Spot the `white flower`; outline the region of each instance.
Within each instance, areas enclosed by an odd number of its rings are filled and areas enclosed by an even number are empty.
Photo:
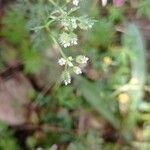
[[[77,37],[73,37],[72,39],[71,37],[70,43],[71,41],[71,45],[77,45],[78,44],[77,41],[78,40]]]
[[[79,2],[79,0],[73,0],[73,4],[76,6],[78,6]]]
[[[66,48],[70,46],[70,43],[64,43],[64,48]]]
[[[83,56],[81,60],[82,65],[83,64],[87,64],[87,61],[90,59],[87,57]]]
[[[72,64],[73,59],[70,55],[69,57],[65,59],[66,58],[61,58],[58,60],[58,64],[61,66],[64,66],[66,63],[69,67],[73,67],[73,62]]]
[[[61,57],[58,61],[58,63],[60,66],[64,66],[66,63],[66,59],[62,58]]]
[[[77,45],[77,43],[78,39],[76,34],[72,33],[70,35],[70,44],[73,45]]]
[[[70,72],[65,71],[63,75],[64,84],[67,85],[71,83],[71,77],[69,73]]]
[[[102,0],[102,6],[106,6],[107,4],[107,0]]]
[[[72,18],[65,18],[61,20],[61,24],[65,29],[66,30],[71,29],[69,28],[73,29],[76,29],[78,25],[77,24],[77,19],[74,17],[70,17]]]
[[[69,79],[64,80],[64,84],[67,85],[71,83],[71,78],[67,78]]]
[[[81,29],[83,30],[87,30],[92,28],[94,24],[95,21],[89,18],[86,17],[88,16],[84,16],[78,21],[81,23],[78,24]]]
[[[77,55],[76,61],[77,63],[82,64],[87,64],[87,62],[89,59],[89,58],[83,55],[79,55],[78,57]]]
[[[69,20],[67,19],[62,19],[61,21],[61,25],[64,27],[68,27],[70,24]]]
[[[75,66],[73,69],[73,70],[77,75],[82,74],[82,71],[80,67]]]
[[[66,48],[70,46],[71,45],[70,42],[70,35],[68,33],[62,32],[64,33],[60,34],[59,41],[60,42],[63,47],[64,45],[64,48]]]
[[[69,33],[63,32],[64,33],[60,34],[59,41],[64,48],[66,48],[70,46],[78,44],[77,43],[77,39],[78,41],[77,36],[77,35],[73,33],[67,34]]]

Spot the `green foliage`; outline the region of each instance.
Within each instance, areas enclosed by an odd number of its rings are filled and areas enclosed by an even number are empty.
[[[133,79],[137,80],[137,83],[135,83],[135,87],[129,89],[129,92],[131,96],[131,100],[127,122],[128,126],[128,130],[136,125],[138,111],[138,107],[143,98],[143,88],[145,84],[146,72],[146,61],[145,50],[143,41],[142,36],[139,31],[139,30],[136,25],[132,24],[128,24],[127,28],[126,29],[126,33],[123,37],[123,45],[128,49],[133,52],[135,57],[130,57],[131,63],[131,80]]]
[[[1,44],[2,50],[0,52],[1,58],[1,62],[10,64],[14,62],[18,59],[17,52],[17,50],[13,47],[7,44]]]
[[[95,17],[99,15],[99,6],[95,3],[91,2],[93,1],[88,0],[84,1],[86,0],[82,0],[81,2],[80,0],[80,5],[82,9],[79,10],[81,15],[85,13],[91,16]]]
[[[92,31],[88,33],[88,37],[90,44],[96,46],[107,47],[112,43],[113,39],[114,30],[113,29],[112,22],[108,21],[105,19],[101,19],[100,21],[96,22],[94,26],[93,27]]]
[[[27,26],[26,26],[28,31],[32,31],[31,38],[31,42],[33,49],[40,50],[44,50],[50,45],[51,41],[51,40],[47,34],[47,31],[43,30],[36,31],[36,30],[34,31],[35,28],[39,26],[45,25],[47,22],[49,18],[48,18],[50,11],[52,11],[51,7],[48,3],[47,5],[44,1],[39,1],[38,3],[30,2],[28,3],[26,2],[23,7],[27,7],[29,12],[28,15]],[[30,4],[30,8],[29,6]]]
[[[123,13],[122,15],[123,10],[119,8],[116,8],[112,6],[111,5],[108,9],[109,17],[108,15],[109,20],[116,22],[121,21],[123,17]]]
[[[137,13],[139,13],[137,14],[141,16],[142,15],[146,16],[150,18],[150,0],[139,0],[138,11]]]
[[[102,96],[103,92],[101,95],[101,90],[98,86],[97,84],[92,83],[87,80],[83,78],[81,78],[77,80],[77,87],[81,93],[82,95],[89,104],[99,113],[108,121],[116,128],[119,128],[120,124],[119,119],[114,116],[113,112],[109,111],[106,111],[109,109],[110,110],[108,103],[108,101],[106,102],[103,98],[103,94]],[[81,83],[83,84],[80,84]]]
[[[11,130],[9,130],[7,126],[2,123],[0,123],[0,149],[3,150],[11,150],[9,149],[14,150],[20,150],[19,146],[18,145],[17,140],[15,139],[13,134]]]
[[[29,43],[23,43],[22,48],[20,53],[20,57],[24,66],[24,69],[25,73],[38,73],[40,70],[43,62],[42,58],[43,59],[41,55],[37,52],[34,50],[32,50],[27,44]]]
[[[27,147],[32,150],[33,148],[34,150],[35,145],[36,147],[37,142],[35,138],[33,137],[28,137],[26,141]]]
[[[68,148],[66,149],[69,150],[93,150],[91,149],[96,150],[102,150],[102,142],[103,142],[101,138],[97,133],[93,132],[90,132],[86,134],[87,135],[82,136],[79,138],[78,139],[76,142],[70,144]]]
[[[26,36],[27,35],[25,29],[25,20],[23,15],[21,15],[16,11],[11,8],[8,10],[7,10],[4,18],[2,22],[4,25],[4,27],[1,33],[1,35],[5,37],[7,40],[13,44],[19,45]]]
[[[74,91],[73,87],[66,86],[68,87],[63,87],[59,88],[57,94],[59,105],[68,109],[76,109],[79,105],[80,107],[81,101],[80,96],[78,99],[74,93]]]
[[[3,47],[1,45],[0,47],[0,69],[1,71],[4,67],[4,62],[2,54]]]

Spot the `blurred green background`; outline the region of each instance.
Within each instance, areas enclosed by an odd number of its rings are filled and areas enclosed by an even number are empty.
[[[48,37],[45,31],[33,33],[30,28],[37,26],[43,21],[38,15],[45,16],[49,10],[53,9],[50,5],[47,9],[47,0],[30,1],[18,0],[2,0],[0,3],[0,150],[136,150],[150,150],[150,56],[150,0],[126,0],[123,6],[118,7],[109,2],[106,7],[102,7],[100,1],[94,0],[82,0],[80,4],[81,9],[78,14],[86,14],[97,20],[97,21],[91,30],[84,32],[79,32],[80,40],[80,45],[74,50],[65,51],[68,56],[74,56],[78,54],[84,54],[90,58],[89,64],[85,69],[83,75],[79,77],[73,76],[73,84],[66,86],[57,84],[59,80],[62,71],[57,62],[59,55],[58,51],[53,43]],[[58,32],[57,26],[51,26],[51,32],[56,33]]]

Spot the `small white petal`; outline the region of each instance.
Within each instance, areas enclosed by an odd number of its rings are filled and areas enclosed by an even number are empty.
[[[81,68],[77,67],[76,65],[73,70],[77,75],[82,74],[82,72]]]
[[[75,40],[73,44],[77,45],[77,40],[76,42]]]
[[[63,58],[61,58],[58,60],[58,64],[61,66],[65,65],[66,64],[66,60]]]
[[[76,57],[76,62],[80,64],[87,64],[87,63],[89,59],[89,58],[83,55],[80,55]]]
[[[73,0],[73,4],[76,6],[78,6],[79,2],[79,0]]]
[[[67,85],[71,83],[71,77],[69,72],[64,72],[63,77],[63,81],[65,85]]]
[[[102,6],[106,6],[107,4],[107,0],[102,0]]]
[[[68,80],[64,80],[64,84],[67,85],[71,83],[71,79],[69,78]]]
[[[83,64],[87,64],[87,61],[90,59],[87,57],[83,56],[81,60],[81,61]]]
[[[73,45],[77,45],[77,41],[78,39],[74,37],[74,38],[71,39],[71,44]]]

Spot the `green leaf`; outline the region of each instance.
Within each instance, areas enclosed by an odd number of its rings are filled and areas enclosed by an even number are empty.
[[[138,28],[135,24],[132,24],[128,23],[127,27],[126,25],[125,33],[127,33],[123,35],[123,39],[122,42],[125,48],[128,49],[129,53],[130,53],[134,54],[134,58],[133,55],[130,55],[131,69],[131,79],[137,80],[137,82],[136,89],[130,89],[129,92],[131,99],[129,109],[129,113],[128,117],[127,122],[128,129],[131,129],[136,125],[138,112],[138,107],[140,104],[143,98],[143,89],[145,84],[146,76],[146,53],[142,36]]]
[[[57,96],[59,104],[59,105],[64,107],[68,109],[76,109],[79,105],[81,103],[81,99],[77,100],[73,91],[74,90],[73,87],[68,86],[64,86],[60,88],[59,88],[57,92]]]
[[[96,111],[102,115],[102,117],[108,121],[117,129],[119,128],[120,124],[119,120],[117,119],[113,113],[109,108],[109,107],[102,97],[101,98],[100,92],[101,92],[100,90],[95,83],[92,83],[84,78],[80,77],[82,78],[77,78],[76,85],[77,89],[81,92],[81,94],[85,99]]]
[[[25,73],[38,73],[40,70],[42,66],[43,60],[42,61],[42,56],[36,51],[35,50],[31,50],[28,46],[29,45],[25,45],[28,43],[25,43],[22,45],[23,47],[21,50],[20,56],[23,64],[24,65],[24,69]]]

